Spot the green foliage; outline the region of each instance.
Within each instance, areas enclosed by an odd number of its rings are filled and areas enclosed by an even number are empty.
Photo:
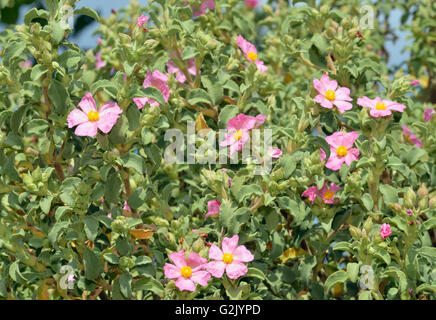
[[[387,22],[374,21],[374,29],[359,28],[361,1],[323,1],[319,4],[292,6],[286,1],[272,1],[253,10],[236,0],[215,0],[216,8],[193,18],[197,1],[160,0],[143,7],[136,1],[105,18],[88,8],[75,9],[75,15],[85,16],[99,24],[97,32],[102,42],[85,52],[69,40],[74,29],[65,28],[62,5],[76,6],[73,0],[47,1],[44,8],[32,8],[24,17],[24,25],[10,25],[0,35],[0,269],[0,299],[302,299],[436,299],[436,129],[436,117],[424,122],[424,111],[436,103],[435,4],[432,0],[383,2],[373,5],[381,20],[394,8],[402,9],[403,28],[411,32],[413,40],[405,76],[403,69],[387,68],[386,36],[394,32]],[[282,149],[281,159],[273,159],[270,174],[255,175],[255,163],[207,164],[168,163],[166,155],[168,129],[180,129],[186,141],[187,122],[195,122],[197,131],[226,129],[229,120],[239,114],[267,116],[262,128],[271,129],[273,146]],[[255,256],[247,265],[247,272],[237,279],[212,277],[206,286],[197,285],[194,292],[179,291],[174,280],[166,277],[164,267],[171,253],[182,250],[208,258],[211,244],[221,247],[223,239],[234,236]],[[92,94],[99,108],[113,100],[123,112],[107,134],[100,129],[95,137],[77,136],[66,120],[88,91]],[[353,109],[343,113],[322,107],[314,101],[313,79],[325,73],[351,92]],[[353,147],[359,149],[359,159],[332,172],[320,157],[322,150],[328,159],[333,152],[325,137],[339,131],[360,133]],[[380,97],[406,105],[405,111],[377,119],[355,102],[361,96]],[[268,71],[263,73],[247,59],[237,44],[238,34],[254,44]],[[332,204],[320,196],[312,202],[301,194],[314,185],[318,190],[333,182],[339,187]],[[146,74],[157,70],[168,76],[169,100],[156,86],[142,88]],[[60,288],[61,266],[71,266],[75,277],[73,290]],[[27,1],[0,1],[3,22],[6,13]],[[219,215],[205,218],[210,200],[221,201]],[[362,287],[363,266],[373,271],[373,287]],[[167,70],[170,59],[187,79],[183,83]],[[401,131],[405,123],[423,143],[419,147]],[[145,105],[140,110],[132,99],[140,97],[155,100],[160,106]],[[393,233],[383,239],[379,230],[384,223],[389,224]],[[151,20],[139,28],[137,18],[143,13]],[[97,53],[107,65],[96,69]],[[197,150],[206,142],[201,136],[194,142]],[[421,86],[412,86],[411,79],[420,79]],[[30,67],[22,64],[29,59],[35,64]]]

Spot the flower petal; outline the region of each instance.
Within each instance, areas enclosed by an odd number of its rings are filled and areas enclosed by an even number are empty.
[[[214,244],[212,244],[209,250],[209,259],[220,260],[222,260],[223,256],[223,253],[219,247]]]
[[[234,260],[240,261],[243,262],[249,262],[254,260],[254,256],[253,255],[245,246],[241,245],[240,247],[239,245],[233,253],[233,256]]]
[[[238,245],[239,237],[238,235],[235,235],[231,238],[229,238],[225,237],[222,242],[222,250],[224,253],[228,253],[232,254],[234,252]]]
[[[222,261],[211,261],[206,265],[206,269],[213,277],[217,278],[221,278],[223,275],[226,268],[226,264]]]
[[[211,275],[209,272],[205,271],[195,271],[197,272],[193,272],[190,278],[190,279],[196,283],[200,284],[202,286],[206,286],[208,282],[210,279]]]
[[[180,270],[181,269],[172,264],[166,263],[165,263],[164,267],[164,271],[165,277],[169,278],[170,279],[177,278],[181,276]]]
[[[98,127],[97,122],[92,122],[88,121],[78,125],[75,131],[75,134],[78,136],[88,136],[93,137],[97,135]]]
[[[176,284],[177,288],[182,291],[191,291],[191,292],[195,291],[196,287],[194,283],[191,279],[184,278],[183,276],[182,276],[177,279]]]
[[[89,121],[87,116],[84,112],[79,109],[73,109],[69,114],[67,118],[68,128],[71,128],[82,123]]]
[[[94,99],[91,93],[92,92],[87,92],[87,93],[81,100],[78,105],[78,107],[80,107],[87,116],[90,111],[97,111],[97,107]]]
[[[240,262],[234,262],[232,263],[227,265],[226,268],[226,273],[230,279],[236,279],[244,275],[248,272],[248,269],[246,265]]]
[[[180,251],[169,254],[169,257],[172,262],[178,267],[181,268],[188,265],[187,264],[185,255],[185,251],[184,250],[180,250]]]

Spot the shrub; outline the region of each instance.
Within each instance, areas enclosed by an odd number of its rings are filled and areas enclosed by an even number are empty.
[[[324,1],[320,4],[289,5],[286,1],[272,1],[260,6],[255,1],[219,0],[158,0],[143,8],[135,1],[105,19],[89,8],[76,9],[74,0],[46,1],[46,9],[31,9],[25,16],[23,25],[8,26],[1,34],[0,95],[0,297],[7,299],[429,299],[435,299],[436,281],[436,189],[436,144],[434,106],[436,99],[434,22],[436,11],[434,1],[382,3],[363,8],[360,1]],[[387,66],[386,38],[394,32],[388,23],[381,23],[395,6],[403,11],[402,22],[413,38],[406,70]],[[86,52],[67,39],[71,31],[65,6],[98,21],[99,42]],[[265,144],[256,151],[263,157],[264,172],[254,154],[242,160],[246,147],[254,144],[256,133]],[[182,161],[175,161],[172,150],[182,151]],[[371,28],[371,9],[378,13]],[[208,146],[219,136],[219,144]]]

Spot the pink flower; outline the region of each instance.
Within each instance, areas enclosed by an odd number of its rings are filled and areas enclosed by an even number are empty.
[[[415,79],[415,81],[414,79],[411,83],[412,86],[420,85],[420,82],[419,81]]]
[[[431,120],[435,113],[435,110],[432,108],[426,108],[424,112],[424,121],[427,122]]]
[[[104,61],[102,61],[101,56],[101,51],[100,51],[96,54],[95,58],[96,57],[97,62],[95,66],[96,69],[98,69],[102,68],[106,66],[106,62]]]
[[[357,160],[360,153],[358,149],[352,147],[359,134],[355,132],[346,133],[341,131],[338,131],[329,136],[326,137],[326,140],[330,146],[331,153],[329,158],[326,164],[326,167],[334,171],[339,170],[344,162],[349,166],[353,160]],[[321,160],[324,161],[326,157],[325,152],[320,148],[321,154]]]
[[[131,209],[127,203],[126,199],[124,202],[123,210],[131,211]]]
[[[418,139],[415,134],[411,131],[410,130],[406,125],[402,125],[403,131],[403,135],[407,141],[420,148],[422,147],[422,140]]]
[[[390,111],[396,111],[403,112],[406,106],[389,100],[384,100],[377,96],[375,99],[370,99],[365,96],[357,100],[357,104],[363,107],[370,108],[370,115],[373,117],[382,117],[391,115],[393,113]]]
[[[227,128],[228,132],[224,140],[220,142],[220,146],[230,146],[230,156],[236,151],[241,150],[244,144],[248,141],[250,137],[248,131],[252,129],[261,126],[267,117],[261,114],[255,117],[246,115],[241,113],[236,116],[228,121]]]
[[[69,276],[68,274],[67,282],[70,283],[75,281],[75,275],[74,274],[70,274]]]
[[[238,246],[239,237],[235,235],[231,238],[224,238],[222,242],[222,250],[214,244],[212,244],[209,250],[209,259],[215,259],[206,265],[206,270],[213,276],[217,278],[221,278],[225,272],[230,279],[236,279],[244,275],[248,272],[248,267],[243,263],[246,263],[254,260],[254,257],[249,250],[248,251],[244,245]]]
[[[413,211],[411,209],[407,209],[406,212],[409,216],[413,214]]]
[[[186,82],[186,78],[185,74],[177,67],[177,65],[171,60],[167,62],[168,73],[172,74],[176,73],[176,80],[182,83]],[[187,60],[188,64],[188,68],[187,69],[188,73],[195,76],[196,74],[195,58],[192,58]]]
[[[112,219],[112,216],[110,212],[107,216],[109,219]]]
[[[101,38],[97,38],[97,42],[99,46],[100,45],[102,44],[102,39]]]
[[[253,8],[257,6],[258,4],[259,6],[259,1],[257,0],[245,0],[245,5],[250,8]]]
[[[237,44],[241,49],[245,55],[246,59],[251,62],[254,62],[259,70],[263,72],[267,71],[268,67],[264,66],[264,62],[258,59],[258,56],[256,47],[252,44],[246,40],[240,35],[239,35],[237,39]]]
[[[185,254],[184,250],[169,254],[169,258],[174,264],[165,263],[164,270],[165,277],[172,279],[177,279],[176,284],[177,288],[182,291],[195,291],[196,287],[195,282],[202,286],[206,286],[210,278],[210,274],[204,270],[207,261],[205,258],[201,258],[197,253],[191,252],[187,260]]]
[[[168,85],[167,86],[168,77],[160,72],[161,71],[156,70],[152,73],[148,69],[146,77],[143,83],[143,88],[154,87],[158,89],[162,94],[166,103],[168,101],[170,93],[170,89]],[[144,97],[139,98],[133,98],[134,103],[135,102],[139,109],[143,108],[147,102],[152,106],[159,106],[158,102],[150,98]]]
[[[269,151],[270,156],[273,158],[277,159],[281,157],[282,156],[282,152],[281,149],[277,148],[270,148]]]
[[[323,186],[319,191],[316,186],[309,187],[307,190],[302,193],[302,196],[307,197],[309,198],[312,203],[313,204],[316,198],[316,197],[320,197],[326,204],[338,203],[339,199],[334,199],[335,193],[340,189],[336,184],[332,182],[330,185],[330,188],[328,188],[326,183],[325,182]]]
[[[142,27],[144,24],[148,22],[149,18],[149,17],[142,15],[141,16],[137,18],[137,23],[138,27]]]
[[[389,236],[390,236],[392,232],[391,229],[390,225],[386,223],[385,223],[381,226],[380,231],[381,237],[384,239]]]
[[[94,137],[99,129],[104,133],[108,133],[116,123],[122,110],[116,103],[111,101],[106,103],[98,110],[95,101],[89,91],[82,99],[78,105],[79,109],[75,109],[70,112],[67,118],[68,128],[76,126],[75,133],[78,136],[87,136]]]
[[[328,109],[332,109],[334,104],[338,110],[341,114],[348,110],[352,109],[352,104],[346,101],[352,101],[352,98],[350,96],[350,89],[345,87],[338,87],[338,84],[336,80],[331,80],[327,74],[323,74],[321,77],[321,80],[314,78],[313,83],[314,88],[318,91],[319,94],[315,96],[314,101],[318,103],[323,107]]]
[[[219,213],[221,202],[216,200],[210,200],[212,201],[208,201],[208,211],[204,218],[205,220],[210,216],[216,217]]]
[[[193,17],[198,17],[196,16],[202,15],[206,13],[206,9],[213,10],[214,10],[215,6],[215,4],[214,0],[206,0],[202,2],[198,11],[198,7],[192,7],[193,10],[197,10],[193,13]],[[189,5],[188,4],[188,1],[186,0],[185,2],[185,6]]]

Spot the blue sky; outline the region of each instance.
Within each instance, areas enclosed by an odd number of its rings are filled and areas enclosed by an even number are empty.
[[[97,11],[102,16],[107,17],[111,14],[111,8],[116,10],[125,6],[131,1],[129,0],[80,0],[76,7],[89,7]],[[406,45],[410,45],[411,42],[406,40],[407,32],[401,31],[397,31],[399,38],[396,43],[387,42],[386,47],[390,54],[389,66],[393,67],[408,59],[409,55],[407,52],[401,52]],[[92,34],[98,25],[94,22],[90,27],[86,28],[79,36],[80,37],[69,39],[85,49],[95,46],[98,36]],[[401,11],[397,9],[393,9],[389,18],[391,25],[397,28],[401,25],[400,18],[401,20]],[[22,6],[20,12],[20,17],[18,23],[23,23],[23,18],[25,13],[32,8],[31,4],[26,6]],[[136,0],[141,4],[146,5],[148,0]],[[266,0],[261,0],[262,4],[266,2]],[[4,26],[0,26],[0,30],[2,30]]]

